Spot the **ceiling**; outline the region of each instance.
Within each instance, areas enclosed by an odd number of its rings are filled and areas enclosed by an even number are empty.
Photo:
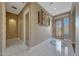
[[[72,4],[72,2],[41,2],[43,3],[39,2],[39,4],[45,8],[51,15],[55,15],[65,12],[70,11]]]
[[[6,2],[6,8],[7,12],[10,12],[18,15],[27,3],[25,2]]]
[[[56,15],[65,12],[69,11],[71,9],[71,6],[72,6],[72,2],[38,2],[38,4],[40,4],[42,7],[46,9],[46,11],[48,11],[51,15]],[[8,12],[14,13],[14,14],[19,14],[24,7],[27,4],[27,2],[6,2],[6,9]],[[15,7],[17,7],[15,8]],[[18,8],[16,9],[16,8]]]

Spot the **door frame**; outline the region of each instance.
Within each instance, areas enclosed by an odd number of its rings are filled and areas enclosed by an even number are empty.
[[[26,46],[26,16],[29,12],[29,9],[28,9],[24,12],[23,16],[24,20],[23,18],[23,37],[24,43]]]
[[[2,55],[4,55],[4,52],[6,48],[6,11],[5,6],[5,2],[2,2]]]

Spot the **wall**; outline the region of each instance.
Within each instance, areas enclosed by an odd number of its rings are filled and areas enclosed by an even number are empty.
[[[0,55],[2,55],[4,51],[6,43],[5,44],[6,38],[6,33],[5,35],[6,30],[5,26],[6,28],[5,23],[6,25],[6,18],[5,7],[5,3],[0,2]]]
[[[27,38],[26,43],[28,46],[29,34],[29,13],[27,13],[26,16],[26,22],[25,20],[26,24],[26,33],[25,31],[26,35],[26,40]]]
[[[75,9],[72,3],[72,6],[70,16],[70,20],[69,24],[70,22],[69,27],[70,30],[69,31],[70,35],[69,38],[72,42],[73,45],[75,42]]]
[[[76,32],[75,30],[76,39],[75,37],[76,45],[76,55],[79,56],[79,2],[76,2],[75,5],[75,11],[76,13],[75,16],[76,14],[75,19],[75,24]]]
[[[18,36],[18,19],[17,15],[7,12],[6,13],[6,21],[7,19],[6,24],[6,34],[7,38],[6,36],[7,39],[17,38]]]
[[[18,16],[19,20],[20,20],[19,25],[21,24],[22,25],[18,28],[20,29],[19,32],[21,34],[20,37],[22,39],[24,39],[24,35],[25,36],[23,32],[25,31],[24,28],[25,30],[24,25],[25,27],[24,22],[25,24],[24,20],[24,18],[25,20],[24,15],[27,11],[28,9],[29,15],[29,46],[32,47],[40,43],[45,40],[47,40],[50,36],[50,31],[49,33],[50,27],[51,26],[40,26],[38,23],[38,11],[42,8],[43,9],[41,6],[36,3],[28,3],[24,8],[22,11]],[[20,17],[20,18],[19,19],[19,17]]]
[[[2,3],[0,3],[0,57],[2,54]]]
[[[27,3],[27,5],[26,4],[22,11],[20,12],[20,14],[18,15],[18,19],[19,21],[18,21],[18,34],[20,34],[18,35],[20,37],[21,40],[24,40],[24,34],[26,33],[24,31],[25,31],[25,28],[26,26],[25,26],[25,21],[24,21],[25,20],[25,16],[27,15],[24,13],[29,12],[29,16],[30,16],[30,3]],[[29,25],[29,28],[30,28],[30,25]],[[29,36],[32,36],[29,34]],[[31,18],[29,17],[29,19]],[[30,24],[30,23],[29,23]],[[30,30],[30,29],[29,29]]]
[[[52,32],[51,33],[52,37],[56,38],[56,26],[54,17],[52,17],[52,19],[51,24],[52,22],[51,26],[51,30]]]
[[[23,14],[22,13],[18,15],[18,21],[19,19],[18,24],[18,37],[19,35],[20,39],[23,39]]]
[[[50,36],[50,31],[49,33],[50,27],[51,26],[40,26],[38,23],[38,12],[41,8],[42,9],[45,11],[47,10],[45,10],[39,5],[35,3],[31,3],[31,35],[30,46],[33,46],[38,44],[45,40],[47,40]]]

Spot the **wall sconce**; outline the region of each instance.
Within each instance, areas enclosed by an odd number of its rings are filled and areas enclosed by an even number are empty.
[[[14,23],[17,22],[13,19],[10,19],[9,21],[10,23]]]
[[[11,31],[15,31],[16,29],[17,24],[16,26],[16,20],[14,19],[9,19],[9,23],[8,24],[10,33]]]
[[[14,19],[9,19],[9,26],[16,26],[16,20]]]

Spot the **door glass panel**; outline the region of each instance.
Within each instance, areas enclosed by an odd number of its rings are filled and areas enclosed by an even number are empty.
[[[69,32],[69,18],[64,18],[64,38],[68,38]]]
[[[56,23],[56,35],[57,37],[61,37],[62,35],[62,30],[61,32],[62,27],[61,23],[62,24],[60,20],[57,20]]]

